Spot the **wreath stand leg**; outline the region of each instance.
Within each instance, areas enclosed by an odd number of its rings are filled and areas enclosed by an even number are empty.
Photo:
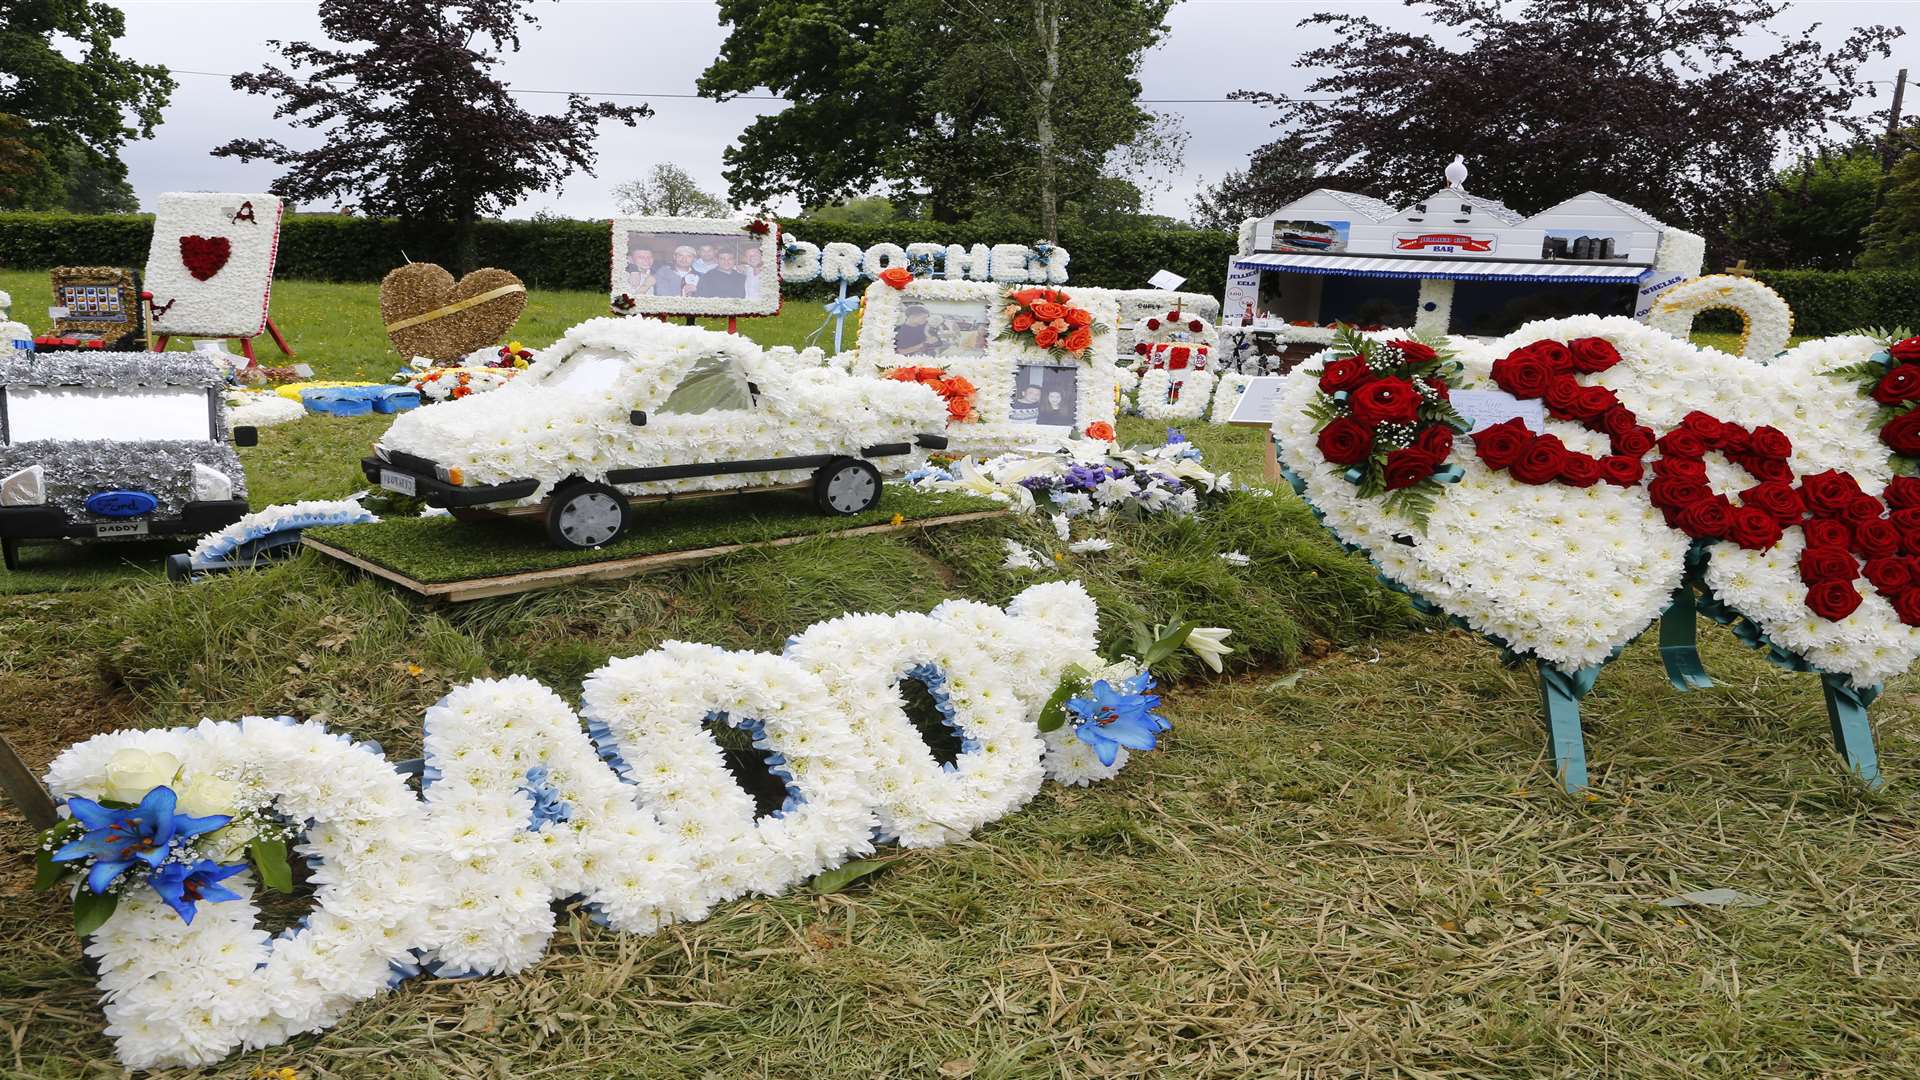
[[[57,822],[58,816],[55,804],[46,789],[8,740],[0,735],[0,793],[4,793],[20,812],[34,830],[42,830]]]
[[[284,355],[291,358],[295,356],[282,333],[269,317],[265,322],[265,328],[273,341]],[[253,336],[227,337],[223,340],[237,340],[240,344],[243,356],[247,359],[249,368],[257,366],[257,362],[252,345]],[[159,334],[155,340],[154,351],[159,352],[167,351],[172,335],[168,334]]]
[[[1880,791],[1886,784],[1879,771],[1873,734],[1866,710],[1881,692],[1881,686],[1854,687],[1843,676],[1821,673],[1821,680],[1835,747],[1845,760],[1850,771],[1871,790]]]
[[[1671,685],[1678,691],[1711,688],[1714,684],[1705,672],[1697,650],[1694,592],[1690,584],[1683,584],[1675,592],[1670,604],[1662,616],[1660,626],[1660,646],[1663,664]]]
[[[1591,689],[1601,669],[1600,664],[1570,672],[1542,661],[1538,666],[1544,718],[1549,731],[1549,748],[1554,757],[1556,773],[1564,790],[1571,794],[1583,793],[1588,787],[1588,773],[1578,703]]]

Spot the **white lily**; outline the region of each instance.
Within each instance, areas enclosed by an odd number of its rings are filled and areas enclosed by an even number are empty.
[[[1224,669],[1220,658],[1233,652],[1232,648],[1225,645],[1224,641],[1232,632],[1229,628],[1201,627],[1192,630],[1183,643],[1217,674]]]

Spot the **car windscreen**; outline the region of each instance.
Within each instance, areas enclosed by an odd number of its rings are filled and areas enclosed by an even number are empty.
[[[725,354],[714,353],[704,355],[695,360],[682,380],[657,410],[662,414],[694,414],[717,410],[742,410],[754,407],[750,383],[737,364]]]
[[[612,388],[627,368],[629,361],[624,354],[602,350],[582,349],[560,361],[557,368],[545,381],[545,385],[576,394],[598,395]]]
[[[166,440],[210,441],[214,436],[209,393],[205,388],[176,387],[81,388],[9,386],[5,391],[8,442],[101,440],[123,442]]]

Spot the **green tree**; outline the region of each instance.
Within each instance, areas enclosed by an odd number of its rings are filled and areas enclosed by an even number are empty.
[[[1920,127],[1908,129],[1900,138],[1907,148],[1885,178],[1883,203],[1874,214],[1865,235],[1865,245],[1856,265],[1866,268],[1911,269],[1920,268]]]
[[[1876,147],[1864,141],[1835,154],[1812,157],[1781,171],[1763,206],[1752,215],[1746,230],[1734,240],[1746,257],[1768,267],[1835,270],[1850,267],[1863,248],[1865,231],[1872,218],[1881,171]]]
[[[866,196],[839,201],[829,205],[804,209],[802,219],[830,224],[853,224],[860,225],[883,224],[905,217],[892,201],[884,197]]]
[[[727,215],[731,209],[724,200],[703,190],[692,176],[679,166],[669,163],[658,163],[652,167],[645,179],[625,182],[611,190],[617,207],[624,216],[696,216],[714,217]]]
[[[93,211],[137,208],[118,151],[130,140],[151,137],[175,85],[163,66],[138,64],[116,54],[113,46],[125,33],[124,15],[108,3],[85,0],[0,0],[0,209]]]
[[[1177,128],[1137,104],[1140,58],[1165,34],[1164,17],[1173,0],[721,0],[721,17],[730,34],[699,83],[702,94],[722,100],[765,87],[791,101],[790,107],[754,121],[725,155],[730,192],[737,202],[757,205],[786,195],[815,206],[876,193],[939,222],[963,221],[984,213],[1012,214],[1046,229],[1063,210],[1119,172],[1176,163],[1182,147]]]
[[[575,171],[592,174],[598,122],[611,119],[630,125],[652,113],[647,105],[617,106],[570,93],[562,114],[535,114],[524,109],[494,73],[506,51],[518,51],[521,27],[535,25],[525,0],[321,0],[319,13],[322,29],[340,48],[277,42],[293,71],[273,67],[233,77],[233,88],[278,99],[275,116],[295,127],[318,130],[324,138],[310,149],[294,150],[273,139],[235,139],[211,151],[215,156],[262,159],[289,167],[269,188],[277,195],[319,205],[351,198],[361,214],[452,223],[459,269],[470,269],[474,258],[473,225],[482,217],[500,213],[531,192],[557,188]]]

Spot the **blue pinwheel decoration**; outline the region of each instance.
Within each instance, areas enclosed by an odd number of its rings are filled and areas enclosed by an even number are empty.
[[[240,895],[218,883],[248,868],[246,863],[220,864],[208,858],[190,862],[167,862],[149,876],[149,883],[156,893],[190,925],[193,920],[197,903],[202,901],[213,902],[240,899]]]
[[[151,789],[136,808],[112,808],[75,795],[66,802],[71,813],[86,831],[51,855],[52,862],[93,861],[87,876],[87,887],[95,894],[105,893],[117,877],[141,862],[154,869],[164,864],[174,846],[190,838],[220,828],[232,820],[227,814],[198,817],[175,814],[176,794],[171,788],[163,786]]]
[[[1160,705],[1160,696],[1145,692],[1155,687],[1150,673],[1143,672],[1114,685],[1103,679],[1094,682],[1087,697],[1075,697],[1066,701],[1066,710],[1075,717],[1074,734],[1094,749],[1103,765],[1112,766],[1121,747],[1145,751],[1155,748],[1158,734],[1169,729],[1171,724],[1153,711]]]

